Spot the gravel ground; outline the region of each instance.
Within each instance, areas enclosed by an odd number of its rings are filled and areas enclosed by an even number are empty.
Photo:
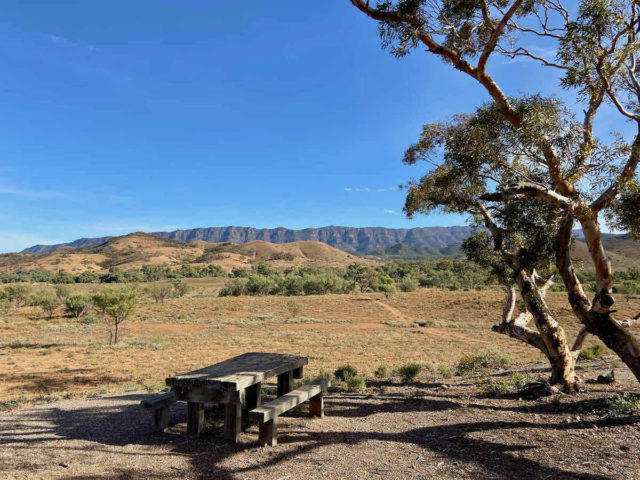
[[[369,382],[366,394],[330,393],[326,400],[325,419],[307,419],[303,409],[282,418],[278,447],[257,447],[257,428],[248,426],[237,446],[224,443],[219,437],[219,417],[212,411],[206,433],[197,440],[185,436],[185,404],[175,404],[171,419],[176,425],[163,435],[150,433],[150,413],[139,406],[143,393],[66,401],[0,414],[0,477],[8,479],[155,479],[159,478],[300,480],[313,479],[435,479],[485,478],[508,479],[640,479],[640,416],[607,417],[599,410],[603,398],[623,388],[619,385],[591,385],[577,396],[546,397],[538,400],[490,399],[479,396],[474,380],[460,379],[446,383],[419,383],[408,387],[386,382]],[[593,369],[588,375],[595,377],[600,371]]]

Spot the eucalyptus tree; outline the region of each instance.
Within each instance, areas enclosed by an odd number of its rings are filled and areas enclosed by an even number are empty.
[[[468,214],[472,221],[485,227],[464,243],[468,256],[492,269],[507,285],[507,299],[502,322],[493,329],[531,344],[547,355],[552,367],[551,381],[572,392],[577,386],[573,363],[587,333],[595,335],[614,351],[640,380],[640,343],[627,328],[639,320],[640,314],[630,319],[616,318],[612,293],[612,270],[601,239],[601,222],[606,219],[613,225],[640,236],[638,168],[640,157],[640,83],[638,79],[640,12],[639,0],[583,0],[576,6],[562,0],[425,0],[379,1],[374,6],[363,0],[350,0],[354,6],[378,22],[382,46],[399,58],[420,47],[484,87],[492,101],[470,114],[456,115],[451,121],[426,124],[418,141],[407,150],[404,161],[410,164],[425,159],[432,167],[422,178],[409,182],[405,213],[429,213],[435,209]],[[557,88],[574,91],[580,108],[573,112],[556,97],[545,97],[536,92],[514,98],[508,96],[490,72],[490,59],[496,55],[526,59],[561,73]],[[544,299],[553,271],[557,271],[568,291],[568,300],[582,328],[572,347]],[[589,298],[578,278],[570,254],[574,224],[581,227],[595,268],[596,292]],[[593,129],[605,107],[631,126],[630,133],[603,139],[596,136]],[[525,311],[514,317],[516,285],[525,305]],[[536,41],[553,48],[532,49]],[[517,76],[518,62],[511,62]],[[555,51],[548,56],[540,51]],[[527,325],[533,320],[536,330]]]

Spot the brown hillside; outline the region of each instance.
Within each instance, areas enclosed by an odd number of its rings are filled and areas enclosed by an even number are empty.
[[[25,253],[0,255],[0,271],[30,270],[40,268],[52,271],[64,270],[75,274],[90,270],[101,272],[115,266],[125,270],[139,269],[143,265],[162,265],[176,268],[185,263],[194,264],[216,263],[228,271],[235,267],[248,267],[257,262],[265,261],[277,269],[284,269],[291,266],[306,265],[320,267],[344,267],[350,263],[361,260],[357,257],[320,242],[312,241],[304,241],[281,244],[274,244],[262,241],[256,241],[240,245],[229,243],[212,244],[205,242],[186,243],[142,233],[134,233],[120,237],[113,237],[103,244],[90,247],[64,247],[46,254],[31,254]]]
[[[625,270],[631,267],[640,267],[640,243],[632,240],[626,237],[614,237],[604,240],[604,246],[612,264],[613,270]],[[584,242],[576,241],[572,251],[572,256],[574,260],[582,263],[585,270],[593,270],[593,266],[587,246]]]

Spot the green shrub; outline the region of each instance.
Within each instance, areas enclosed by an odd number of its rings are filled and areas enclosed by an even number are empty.
[[[251,275],[248,280],[245,286],[246,291],[250,295],[264,295],[269,294],[275,285],[274,279],[268,276],[261,274]]]
[[[291,317],[297,317],[300,313],[302,310],[302,305],[298,302],[295,300],[290,300],[286,302],[286,307]]]
[[[7,299],[15,304],[16,308],[20,308],[26,304],[30,293],[32,289],[30,285],[18,283],[8,285],[4,290],[4,293]]]
[[[231,272],[231,276],[235,278],[247,278],[251,275],[251,271],[247,268],[241,267],[234,267]]]
[[[515,372],[507,379],[498,379],[486,378],[478,384],[481,390],[485,395],[494,397],[501,396],[517,392],[528,384],[533,380],[533,377],[529,374],[521,372]]]
[[[640,293],[640,282],[629,280],[630,281],[625,281],[621,284],[617,284],[612,287],[613,293],[626,294],[631,295]]]
[[[285,295],[298,296],[304,294],[304,280],[302,276],[290,273],[285,276],[283,280],[282,285],[283,290]]]
[[[186,295],[189,291],[190,287],[188,283],[182,279],[176,279],[172,281],[173,292],[174,296],[178,297],[182,297]]]
[[[416,291],[419,285],[418,281],[415,278],[411,277],[404,277],[400,282],[400,289],[404,292],[411,292]]]
[[[411,363],[400,366],[397,371],[401,378],[403,382],[408,383],[414,381],[420,373],[422,369],[421,365],[416,363]]]
[[[79,320],[82,325],[91,325],[95,324],[98,321],[96,317],[92,315],[86,315],[82,317]]]
[[[357,376],[357,370],[353,366],[349,365],[341,366],[334,371],[335,378],[346,383],[349,379]]]
[[[390,299],[396,291],[395,285],[393,284],[382,284],[379,289],[379,291],[383,292],[385,296],[386,299]]]
[[[352,392],[360,392],[364,391],[366,387],[366,383],[364,377],[360,376],[354,376],[348,378],[345,382],[347,391]]]
[[[110,341],[117,344],[118,338],[118,330],[119,324],[125,320],[135,311],[138,301],[138,294],[137,290],[127,286],[116,288],[105,288],[93,296],[93,302],[103,313],[109,316],[113,319],[114,329],[114,334]]]
[[[390,374],[390,370],[388,366],[383,364],[379,366],[378,367],[374,373],[374,375],[378,378],[387,378]]]
[[[461,376],[465,376],[472,373],[478,373],[490,368],[503,368],[510,364],[510,359],[508,355],[492,350],[488,350],[476,355],[465,355],[460,359],[456,369],[456,375]]]
[[[455,373],[455,369],[450,366],[450,365],[445,364],[442,364],[438,365],[438,370],[442,377],[446,379],[451,378],[453,377]]]
[[[48,315],[49,319],[52,318],[55,310],[60,304],[60,302],[55,294],[49,290],[41,290],[34,293],[30,298],[30,305],[40,307],[44,313]]]
[[[600,357],[604,355],[607,350],[605,346],[601,344],[597,344],[587,348],[583,348],[580,352],[578,358],[582,360],[592,360]]]
[[[69,286],[65,284],[58,284],[55,288],[55,293],[60,303],[65,303],[67,298],[71,295],[71,290]]]
[[[220,291],[218,295],[221,297],[230,296],[240,296],[246,293],[245,282],[239,279],[240,278],[236,278],[225,285]]]
[[[172,291],[172,285],[165,283],[156,283],[147,287],[147,291],[152,298],[154,299],[155,303],[163,304],[166,297],[170,295]]]
[[[87,296],[79,294],[75,294],[67,297],[65,304],[68,311],[78,320],[86,314],[90,309],[92,305],[92,299]]]
[[[640,413],[640,397],[637,396],[630,393],[626,393],[622,395],[616,394],[606,400],[606,410],[608,415],[634,415]]]

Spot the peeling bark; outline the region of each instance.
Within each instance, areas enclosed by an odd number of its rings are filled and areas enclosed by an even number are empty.
[[[565,332],[552,315],[532,277],[524,271],[520,271],[516,277],[516,282],[520,289],[523,300],[537,328],[546,349],[546,354],[552,369],[551,384],[560,383],[564,391],[571,392],[577,391],[578,385],[574,370],[575,366],[575,360],[567,341]]]
[[[627,322],[617,322],[611,318],[611,311],[614,301],[611,291],[612,276],[610,264],[603,247],[601,240],[600,232],[595,215],[590,212],[580,219],[590,253],[595,265],[597,291],[593,304],[589,301],[575,273],[570,257],[570,241],[573,222],[570,218],[563,220],[557,237],[556,264],[568,291],[568,299],[574,312],[588,333],[595,335],[609,348],[614,351],[640,381],[640,342],[625,328]],[[633,318],[627,323],[632,324]]]
[[[577,379],[574,372],[575,364],[575,357],[569,348],[564,331],[554,319],[544,301],[544,295],[551,282],[549,278],[541,289],[536,285],[533,274],[528,276],[524,271],[520,271],[516,279],[526,306],[527,311],[512,319],[515,306],[515,289],[507,286],[507,299],[501,323],[491,329],[498,333],[504,334],[528,344],[540,350],[548,358],[552,371],[550,384],[561,384],[565,392],[575,392],[578,387]],[[537,331],[526,326],[532,320],[536,323]]]

